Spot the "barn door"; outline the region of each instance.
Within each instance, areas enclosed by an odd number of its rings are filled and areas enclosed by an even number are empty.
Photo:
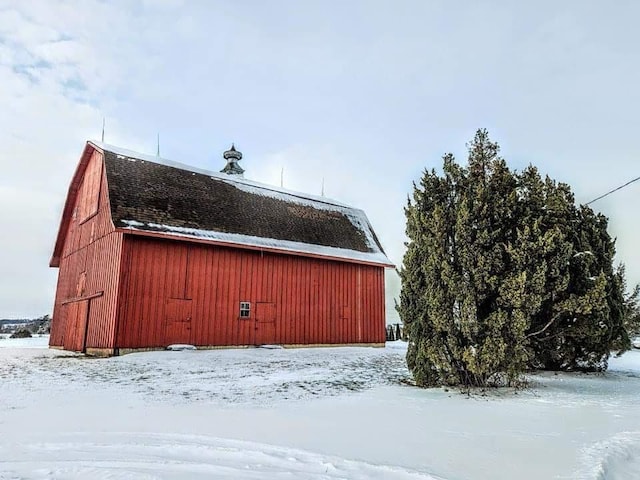
[[[255,341],[256,345],[274,344],[276,340],[276,330],[275,326],[276,314],[276,303],[258,302],[256,305],[255,319],[256,327],[256,332]]]
[[[178,344],[189,344],[191,340],[192,301],[184,299],[175,299],[171,298],[167,300],[165,312],[165,345]]]
[[[66,326],[64,338],[64,349],[72,351],[85,352],[89,309],[89,300],[77,301],[67,304],[67,311]]]

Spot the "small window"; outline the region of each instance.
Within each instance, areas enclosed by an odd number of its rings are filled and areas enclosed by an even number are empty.
[[[250,302],[240,302],[240,318],[249,318],[250,316]]]

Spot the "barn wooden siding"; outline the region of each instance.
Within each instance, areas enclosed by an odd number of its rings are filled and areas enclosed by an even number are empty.
[[[68,227],[59,266],[58,282],[52,322],[50,345],[76,351],[83,351],[91,349],[108,349],[113,347],[115,331],[115,317],[122,237],[122,233],[116,232],[112,223],[108,195],[108,191],[101,152],[93,151],[81,179]]]
[[[385,340],[384,275],[383,267],[167,240],[160,240],[125,234],[123,252],[116,346],[123,349],[161,347],[175,343],[186,343],[202,346],[221,346],[275,344],[291,345],[376,343],[381,345]],[[251,302],[250,318],[240,319],[240,302]]]

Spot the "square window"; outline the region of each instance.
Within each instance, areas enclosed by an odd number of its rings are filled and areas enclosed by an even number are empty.
[[[249,318],[250,316],[250,302],[240,302],[240,318]]]

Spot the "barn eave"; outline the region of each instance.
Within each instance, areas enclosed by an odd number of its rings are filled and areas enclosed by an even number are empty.
[[[133,227],[116,228],[116,231],[125,234],[153,238],[160,238],[169,240],[184,241],[239,249],[274,253],[342,262],[389,268],[395,268],[394,264],[383,253],[359,252],[336,248],[270,239],[237,235],[231,235],[218,232],[208,232],[208,236],[172,231],[172,232],[143,230]]]

